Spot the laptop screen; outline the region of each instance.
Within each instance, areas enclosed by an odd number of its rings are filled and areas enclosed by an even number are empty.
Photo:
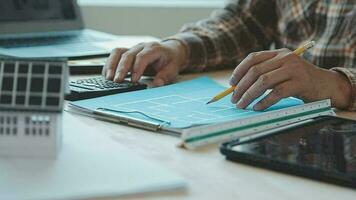
[[[0,22],[14,22],[21,21],[19,22],[30,21],[53,20],[71,20],[75,18],[75,12],[73,6],[72,0],[0,0]]]
[[[82,20],[80,11],[76,0],[0,0],[0,37],[12,37],[19,34],[45,33],[62,31],[79,30],[84,27]]]

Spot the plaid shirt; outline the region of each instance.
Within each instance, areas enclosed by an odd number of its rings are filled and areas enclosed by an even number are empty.
[[[269,49],[273,43],[276,48],[280,48],[285,47],[293,50],[306,41],[315,40],[316,46],[305,53],[304,58],[310,62],[320,67],[335,70],[347,76],[352,86],[352,98],[349,110],[356,110],[356,0],[236,0],[230,2],[222,9],[215,11],[210,18],[191,24],[185,25],[178,34],[167,39],[179,40],[185,45],[188,58],[187,62],[188,70],[194,71],[208,69],[230,66],[234,67],[247,56],[251,52]]]

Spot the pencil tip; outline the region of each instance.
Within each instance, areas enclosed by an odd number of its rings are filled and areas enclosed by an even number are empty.
[[[211,100],[205,104],[209,104],[214,102],[214,99]]]

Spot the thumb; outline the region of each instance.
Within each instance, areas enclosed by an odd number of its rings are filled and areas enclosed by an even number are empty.
[[[172,83],[173,82],[177,79],[178,73],[177,68],[172,65],[168,65],[168,66],[163,67],[156,75],[153,81],[153,86],[156,87],[157,87]]]

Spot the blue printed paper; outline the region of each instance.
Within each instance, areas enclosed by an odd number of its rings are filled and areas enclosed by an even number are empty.
[[[146,120],[167,122],[163,125],[172,128],[185,128],[197,125],[217,123],[246,117],[260,114],[261,112],[252,111],[253,106],[261,97],[254,102],[245,109],[238,109],[235,105],[230,102],[231,95],[227,96],[219,101],[211,104],[206,104],[210,99],[218,93],[226,89],[209,78],[203,77],[193,80],[156,88],[126,93],[119,94],[73,102],[71,103],[76,106],[91,110],[102,109],[119,111],[123,115]],[[270,108],[262,112],[303,104],[301,100],[294,98],[285,98]]]

